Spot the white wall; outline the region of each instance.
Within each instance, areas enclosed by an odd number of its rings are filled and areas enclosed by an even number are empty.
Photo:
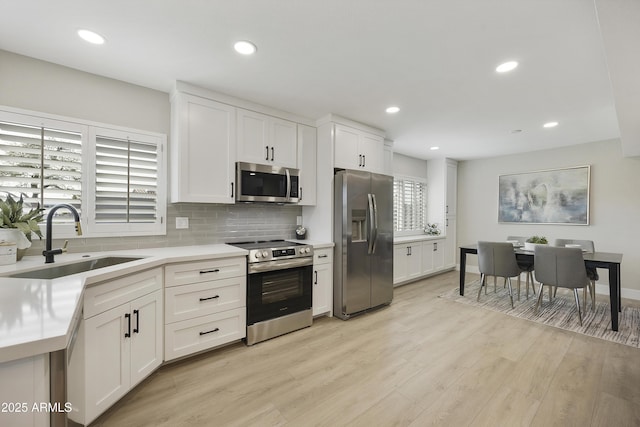
[[[419,177],[427,180],[427,161],[406,156],[398,153],[393,153],[393,172],[394,176],[398,175],[405,176]]]
[[[116,80],[91,74],[39,60],[0,50],[0,104],[13,107],[105,123],[161,133],[169,135],[170,127],[170,109],[169,94]]]
[[[621,265],[623,296],[640,299],[640,252],[638,246],[640,239],[640,159],[622,158],[620,139],[495,158],[458,162],[457,246],[484,240],[504,240],[509,235],[545,235],[552,243],[555,238],[570,238],[594,240],[597,251],[623,253],[623,261]],[[590,225],[584,226],[499,224],[497,220],[498,200],[498,175],[591,164],[590,207]],[[599,283],[607,284],[606,271],[601,271]],[[473,256],[467,258],[468,264],[477,265],[477,258]]]

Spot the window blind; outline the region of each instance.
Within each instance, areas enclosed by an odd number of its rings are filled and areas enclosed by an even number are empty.
[[[158,145],[128,139],[124,139],[102,135],[96,135],[95,219],[96,223],[153,223],[157,221],[158,189]]]
[[[426,199],[426,184],[422,182],[403,178],[394,178],[394,231],[401,231],[418,230],[422,231],[425,227]]]
[[[0,186],[4,192],[12,193],[17,196],[22,194],[26,203],[32,206],[39,204],[46,209],[60,203],[71,204],[81,212],[82,180],[82,134],[78,132],[0,121]],[[67,211],[57,211],[56,221],[73,221]]]

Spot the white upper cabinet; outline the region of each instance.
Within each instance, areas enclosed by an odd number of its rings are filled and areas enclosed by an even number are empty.
[[[384,148],[383,157],[383,173],[387,175],[393,176],[393,142],[385,139],[383,150]]]
[[[268,164],[293,168],[297,168],[297,124],[290,121],[251,111],[237,108],[237,157],[239,161],[262,164]]]
[[[299,205],[311,206],[316,204],[316,184],[317,186],[316,172],[317,129],[314,127],[298,124],[298,165],[300,170],[299,181]]]
[[[347,169],[368,171],[378,173],[384,172],[384,138],[380,136],[372,134],[353,128],[339,124],[335,124],[335,150],[334,161],[335,167]]]
[[[363,156],[363,169],[377,173],[384,173],[384,138],[379,136],[365,133],[362,133],[360,141],[360,150]]]
[[[176,92],[172,98],[172,135],[170,143],[171,175],[171,202],[234,203],[236,120],[236,108],[232,106],[189,94]]]

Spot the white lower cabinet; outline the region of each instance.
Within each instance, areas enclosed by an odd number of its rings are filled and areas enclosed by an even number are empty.
[[[314,249],[313,284],[313,316],[327,314],[331,315],[332,307],[333,269],[333,248]]]
[[[232,257],[219,259],[171,264],[165,267],[165,297],[164,356],[166,361],[172,360],[242,339],[246,336],[246,257]]]
[[[90,423],[162,364],[163,333],[162,322],[163,315],[162,268],[157,268],[92,286],[85,291],[84,316],[92,312],[91,307],[95,307],[94,301],[118,301],[112,304],[102,304],[103,311],[82,319],[77,334],[76,340],[69,350],[68,385],[68,400],[73,406],[68,418],[85,426]],[[121,302],[123,298],[139,293],[143,289],[153,289],[150,293],[132,298],[125,303]]]
[[[394,266],[393,283],[396,285],[419,279],[426,276],[450,269],[450,266],[445,264],[446,244],[444,237],[438,239],[418,240],[405,243],[398,243],[394,244]]]
[[[2,405],[0,416],[0,425],[15,427],[46,427],[50,425],[50,413],[45,410],[39,411],[40,405],[49,402],[49,353],[0,363],[0,401]]]
[[[243,307],[237,309],[225,311],[206,316],[198,317],[165,325],[165,357],[167,361],[209,349],[244,338],[246,334],[246,311]]]
[[[456,266],[456,254],[457,250],[456,241],[456,216],[447,216],[445,220],[446,234],[446,250],[444,260],[445,267],[449,268]]]
[[[394,245],[394,270],[393,275],[395,284],[413,279],[419,277],[422,273],[422,246],[420,242],[415,242],[411,243]]]
[[[441,240],[439,241],[424,241],[422,244],[422,264],[421,275],[425,275],[444,269],[445,240]]]

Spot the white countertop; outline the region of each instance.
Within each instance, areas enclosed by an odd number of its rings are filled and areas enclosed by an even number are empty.
[[[68,254],[56,255],[55,263],[48,266],[58,266],[81,260],[99,258],[107,256],[139,256],[143,259],[109,267],[50,280],[0,277],[0,363],[66,348],[82,308],[81,304],[84,288],[100,282],[169,263],[238,256],[246,256],[248,251],[224,244],[128,250],[127,251]],[[37,269],[45,267],[43,256],[32,256],[24,258],[15,264],[0,267],[0,276]]]
[[[398,244],[414,242],[432,240],[444,239],[447,237],[443,235],[433,235],[421,234],[423,235],[418,235],[404,236],[394,237],[394,244]]]
[[[83,293],[85,288],[101,282],[137,272],[171,263],[240,256],[246,256],[249,251],[225,244],[139,249],[120,251],[66,254],[56,255],[54,264],[45,265],[43,256],[33,256],[25,257],[15,264],[0,266],[0,363],[64,349],[68,346],[76,321],[81,314]],[[6,276],[16,273],[40,269],[49,266],[59,266],[83,260],[101,258],[108,256],[121,256],[142,257],[142,259],[86,272],[49,280],[42,279],[10,278]],[[330,248],[334,246],[333,242],[322,242],[307,240],[295,240],[295,242],[311,244],[316,249]]]

